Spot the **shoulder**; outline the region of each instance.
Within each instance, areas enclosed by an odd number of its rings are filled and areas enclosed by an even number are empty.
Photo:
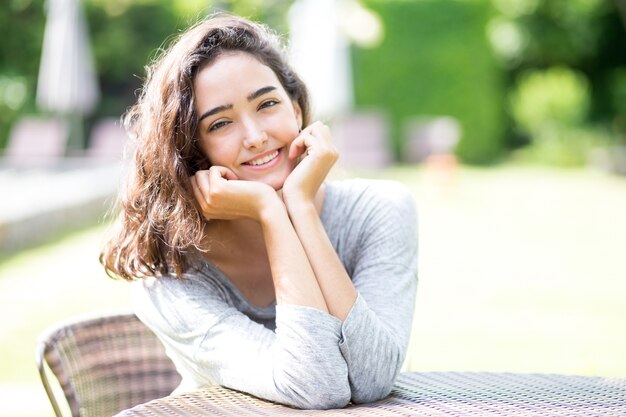
[[[233,296],[230,290],[216,274],[212,274],[210,269],[205,268],[186,272],[181,278],[171,275],[167,275],[155,277],[147,277],[132,283],[131,288],[132,300],[135,311],[145,322],[158,317],[167,317],[167,321],[176,323],[175,327],[183,327],[189,322],[191,317],[199,316],[200,310],[210,310],[218,316],[226,308],[234,304]]]
[[[152,277],[141,280],[138,284],[139,290],[143,292],[148,296],[153,298],[188,299],[203,298],[209,300],[214,300],[234,304],[236,300],[233,293],[233,287],[217,268],[209,262],[198,262],[194,268],[191,268],[179,277],[172,274]]]
[[[414,199],[412,194],[407,187],[397,182],[388,180],[351,179],[327,183],[325,200],[322,215],[322,220],[329,237],[339,253],[344,255],[347,263],[352,250],[369,242],[377,245],[392,242],[406,242],[415,240],[417,233],[417,213]]]
[[[393,212],[415,217],[415,200],[409,189],[404,185],[398,182],[389,180],[355,179],[332,181],[327,183],[325,208],[330,212],[347,212],[370,212],[374,211]]]
[[[352,179],[329,183],[327,187],[329,200],[323,211],[323,220],[330,239],[351,276],[355,279],[355,275],[362,267],[385,263],[394,263],[407,267],[413,265],[417,250],[417,212],[413,195],[407,187],[397,182],[388,180],[374,180]]]

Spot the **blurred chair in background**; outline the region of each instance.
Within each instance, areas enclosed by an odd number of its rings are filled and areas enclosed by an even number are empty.
[[[404,127],[405,143],[405,149],[403,153],[403,158],[404,162],[413,163],[420,163],[425,162],[430,158],[437,158],[445,155],[449,156],[454,154],[454,149],[459,141],[461,134],[461,129],[457,120],[448,116],[441,116],[432,118],[416,117],[406,122]]]
[[[25,117],[18,120],[12,128],[9,137],[3,160],[4,164],[11,168],[21,168],[44,167],[54,165],[65,156],[66,143],[69,135],[69,130],[65,120],[57,118]]]
[[[117,118],[105,118],[96,122],[92,128],[88,147],[86,151],[86,156],[93,159],[108,161],[122,160],[124,149],[128,141],[128,135]]]
[[[383,113],[374,111],[351,114],[335,121],[332,126],[333,135],[338,147],[340,154],[339,164],[344,168],[379,169],[387,167],[393,162],[389,132],[389,122]]]
[[[455,118],[446,116],[432,118],[418,117],[408,120],[404,125],[405,145],[403,156],[403,162],[424,164],[427,171],[433,175],[438,183],[449,186],[455,182],[458,162],[454,150],[460,139],[462,132],[460,124]]]

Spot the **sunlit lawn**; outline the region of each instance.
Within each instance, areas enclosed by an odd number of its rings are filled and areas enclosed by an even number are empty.
[[[626,377],[626,205],[626,178],[613,177],[587,170],[559,170],[507,167],[491,169],[464,169],[454,172],[399,167],[375,174],[362,174],[396,179],[408,185],[415,195],[420,215],[420,280],[414,326],[407,367],[411,370],[511,371],[613,376]],[[3,399],[3,414],[14,416],[52,416],[38,379],[33,361],[35,338],[44,327],[76,313],[129,306],[126,284],[107,279],[96,262],[97,253],[105,228],[98,227],[67,237],[53,244],[24,252],[0,263],[0,358],[0,395]]]

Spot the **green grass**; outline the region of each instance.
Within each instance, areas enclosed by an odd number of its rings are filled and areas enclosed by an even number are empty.
[[[415,318],[407,368],[416,371],[442,370],[534,372],[626,377],[626,178],[612,177],[588,170],[559,170],[505,166],[491,169],[462,169],[456,172],[398,167],[378,173],[360,173],[364,176],[396,179],[407,185],[415,194],[420,218],[420,277]],[[0,392],[4,414],[19,417],[52,415],[36,372],[33,359],[36,336],[47,326],[74,314],[90,311],[130,306],[126,283],[107,279],[97,262],[97,253],[106,229],[100,226],[64,238],[59,241],[3,259],[0,263],[0,348]]]
[[[390,175],[411,186],[417,198],[420,215],[420,281],[408,365],[410,370],[450,370],[536,372],[626,377],[626,188],[626,178],[617,178],[583,170],[557,170],[507,167],[498,169],[465,169],[452,176],[442,177],[440,172],[428,172],[416,181],[411,169],[396,169]]]

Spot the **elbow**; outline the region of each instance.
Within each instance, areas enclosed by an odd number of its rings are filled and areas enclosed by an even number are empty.
[[[358,404],[362,404],[369,403],[381,400],[388,396],[391,392],[393,388],[393,383],[382,386],[377,387],[372,387],[366,390],[355,390],[352,395],[351,399],[353,403]]]
[[[367,374],[355,379],[352,385],[352,401],[357,404],[368,403],[381,400],[389,395],[394,387],[395,382],[400,372],[402,361],[402,355],[398,354],[395,361],[391,362],[386,369],[378,369],[377,372]]]
[[[332,391],[325,390],[324,392],[312,393],[299,401],[297,407],[302,409],[317,410],[338,409],[346,407],[349,403],[351,399],[351,394],[349,389]]]
[[[322,375],[314,376],[310,374],[299,378],[289,378],[283,379],[282,383],[277,385],[282,396],[285,400],[284,403],[297,408],[304,409],[333,409],[344,408],[351,401],[351,392],[346,371],[346,375],[334,375],[336,376]]]

